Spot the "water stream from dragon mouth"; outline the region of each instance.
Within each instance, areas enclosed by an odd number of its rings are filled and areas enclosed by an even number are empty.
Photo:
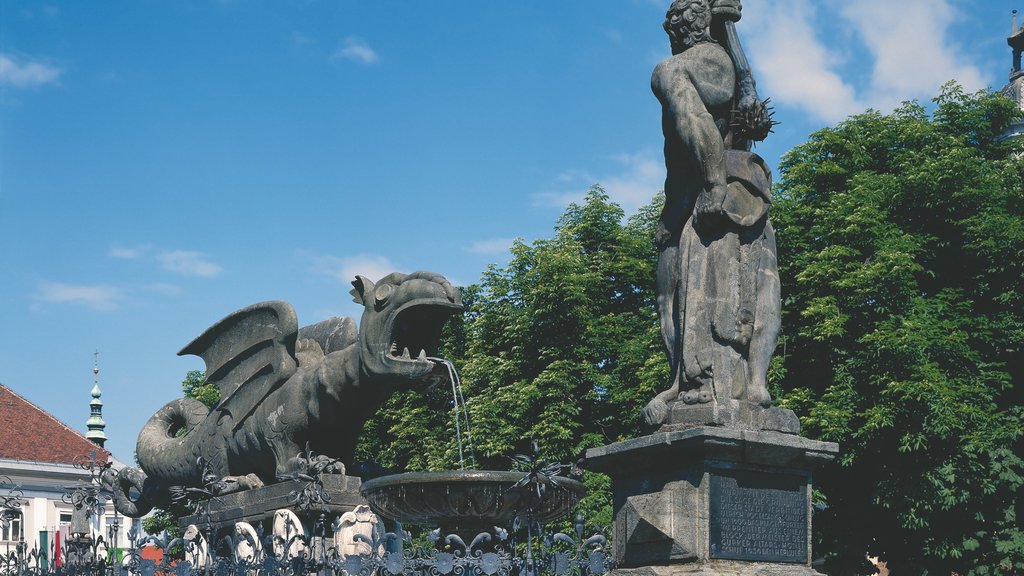
[[[442,358],[436,358],[430,357],[431,361],[442,364],[447,368],[452,386],[454,418],[461,470],[467,469],[465,463],[466,459],[465,448],[468,448],[471,467],[476,467],[475,451],[472,442],[468,409],[463,394],[460,378],[452,362]],[[466,447],[463,443],[463,424],[465,429]]]

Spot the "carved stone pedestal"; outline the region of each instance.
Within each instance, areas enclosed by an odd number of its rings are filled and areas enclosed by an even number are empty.
[[[767,430],[799,435],[800,427],[799,419],[792,410],[773,406],[765,408],[755,403],[737,400],[727,400],[722,402],[712,402],[701,404],[687,404],[681,401],[676,401],[669,404],[669,415],[660,431],[678,430],[703,426],[759,431]]]
[[[586,454],[591,468],[611,475],[614,501],[614,553],[618,568],[615,573],[621,576],[671,576],[686,574],[727,575],[817,575],[811,564],[811,492],[813,468],[836,457],[839,445],[772,431],[755,431],[716,427],[699,427],[661,432],[593,449]]]
[[[209,502],[208,514],[202,513],[180,518],[182,529],[192,524],[203,527],[208,521],[217,532],[234,527],[237,522],[247,522],[255,526],[261,522],[271,520],[278,509],[290,509],[297,514],[308,527],[312,527],[323,508],[327,509],[326,520],[329,524],[335,517],[352,510],[359,505],[365,505],[366,501],[359,493],[361,478],[339,474],[324,474],[319,477],[322,482],[322,487],[312,482],[297,480],[284,482],[216,497]],[[329,499],[322,503],[308,501],[325,497]]]

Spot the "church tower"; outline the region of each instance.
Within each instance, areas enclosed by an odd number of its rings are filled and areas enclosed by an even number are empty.
[[[1024,52],[1024,28],[1018,27],[1017,16],[1017,11],[1013,10],[1013,16],[1011,34],[1007,39],[1007,43],[1011,47],[1013,56],[1012,66],[1009,76],[1009,82],[1002,88],[1001,93],[1015,102],[1024,110],[1024,70],[1022,70],[1022,52]],[[1024,120],[1019,120],[1012,123],[1000,136],[999,141],[1024,135]]]
[[[98,375],[99,371],[98,362],[98,350],[94,355],[94,366],[93,370],[94,378],[94,386],[91,391],[92,400],[90,402],[90,416],[87,421],[87,429],[86,438],[102,448],[107,438],[105,431],[105,422],[102,417],[102,410],[101,391],[98,385]]]

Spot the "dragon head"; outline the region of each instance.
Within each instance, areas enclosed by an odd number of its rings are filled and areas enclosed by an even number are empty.
[[[354,287],[351,293],[355,302],[364,306],[359,332],[359,343],[363,369],[369,375],[395,377],[416,381],[428,379],[437,367],[429,358],[437,355],[442,327],[451,316],[463,309],[460,292],[441,275],[430,272],[419,271],[411,274],[391,273],[375,283],[359,275],[352,283]]]

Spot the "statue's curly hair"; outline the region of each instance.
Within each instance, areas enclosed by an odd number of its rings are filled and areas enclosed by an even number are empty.
[[[675,0],[667,11],[663,27],[670,37],[674,53],[677,53],[699,43],[713,41],[710,29],[712,18],[712,13],[709,0]]]

